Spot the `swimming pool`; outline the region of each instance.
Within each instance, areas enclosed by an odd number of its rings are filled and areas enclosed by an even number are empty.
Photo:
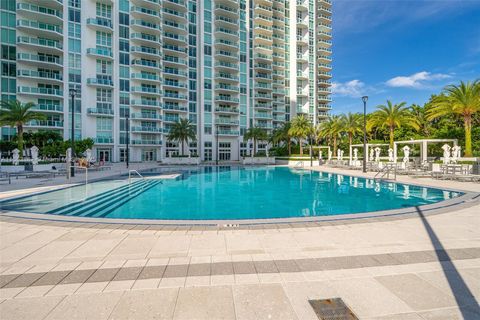
[[[1,210],[79,217],[130,219],[191,220],[271,219],[276,218],[313,217],[350,214],[403,208],[430,204],[460,196],[463,193],[390,182],[378,182],[374,180],[286,167],[226,167],[199,167],[189,170],[182,170],[176,179],[158,179],[136,180],[129,185],[125,179],[92,183],[85,185],[0,202]]]

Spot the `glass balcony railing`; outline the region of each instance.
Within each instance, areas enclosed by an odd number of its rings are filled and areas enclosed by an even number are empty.
[[[54,64],[59,66],[63,66],[63,62],[62,58],[43,55],[38,55],[26,53],[17,53],[17,60],[23,60],[28,61],[45,63]]]
[[[25,86],[21,86],[17,87],[17,92],[20,93],[26,94],[43,95],[48,95],[60,97],[63,97],[63,91],[58,89],[48,88],[29,87]]]
[[[113,58],[113,55],[111,50],[110,49],[102,48],[88,48],[87,50],[87,54],[99,56],[111,58]]]
[[[62,105],[50,104],[37,104],[31,109],[35,110],[48,111],[52,111],[63,112],[63,107]]]
[[[114,111],[112,109],[104,108],[88,108],[87,111],[88,114],[97,115],[105,115],[112,116],[114,115]]]
[[[114,143],[114,139],[111,137],[97,137],[93,140],[95,140],[95,143],[102,144],[112,144]]]
[[[86,22],[87,22],[87,25],[89,25],[101,27],[111,29],[113,29],[113,25],[111,20],[109,19],[104,18],[100,18],[96,17],[98,18],[88,18]]]
[[[61,50],[63,49],[63,45],[61,42],[53,40],[35,38],[23,36],[19,36],[18,38],[17,36],[17,43],[20,43],[33,45],[45,47],[53,48]]]
[[[63,35],[63,30],[61,26],[41,22],[28,20],[17,20],[17,27],[24,27],[31,28],[44,31],[53,32],[59,35]]]
[[[29,122],[28,121],[27,126],[44,127],[62,128],[63,126],[63,121],[45,120],[33,120]]]
[[[63,79],[63,75],[59,73],[49,72],[30,70],[17,70],[17,76],[20,77],[37,78],[55,80],[62,81]]]
[[[17,10],[20,11],[24,11],[22,10],[33,12],[39,14],[43,14],[51,16],[62,19],[63,15],[61,11],[45,7],[34,5],[36,4],[22,3],[17,3]]]

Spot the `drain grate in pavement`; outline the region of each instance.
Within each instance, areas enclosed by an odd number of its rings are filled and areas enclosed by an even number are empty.
[[[332,299],[313,300],[309,300],[309,302],[316,314],[320,320],[358,320],[357,316],[351,311],[341,298],[330,298]]]

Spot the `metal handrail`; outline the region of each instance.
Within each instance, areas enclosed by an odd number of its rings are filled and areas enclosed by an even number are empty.
[[[302,161],[300,161],[296,163],[294,167],[295,168],[303,168],[304,166],[304,162]]]
[[[387,179],[390,179],[390,174],[392,170],[394,175],[394,180],[396,180],[397,172],[397,165],[395,164],[386,164],[380,171],[376,173],[374,177],[374,181],[378,180],[376,179],[380,180],[387,175]],[[378,176],[381,174],[381,175],[379,178]]]
[[[145,180],[145,177],[140,174],[137,170],[129,170],[129,172],[128,183],[131,184],[131,173],[135,173],[139,176],[144,180]]]
[[[85,169],[85,197],[81,200],[84,201],[88,198],[88,167],[77,166],[73,166],[74,169],[78,168],[83,169]]]

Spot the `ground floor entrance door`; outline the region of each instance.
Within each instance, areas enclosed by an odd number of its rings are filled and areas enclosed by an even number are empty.
[[[149,162],[155,161],[156,159],[156,154],[155,150],[144,150],[142,156],[142,161]]]
[[[111,149],[97,149],[97,161],[105,163],[106,162],[110,162],[112,161],[111,156],[112,156],[112,152]]]

